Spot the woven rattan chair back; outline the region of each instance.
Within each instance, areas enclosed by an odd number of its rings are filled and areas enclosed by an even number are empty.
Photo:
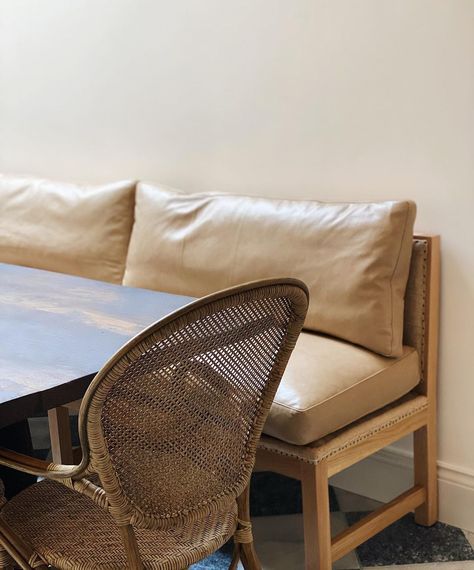
[[[140,528],[169,528],[181,521],[196,520],[234,501],[248,483],[254,462],[257,444],[269,409],[289,357],[302,327],[308,304],[307,290],[300,281],[286,279],[253,283],[210,296],[193,303],[155,324],[133,339],[99,372],[85,396],[80,414],[80,428],[83,445],[90,454],[91,467],[99,475],[113,514],[120,524],[131,524]]]

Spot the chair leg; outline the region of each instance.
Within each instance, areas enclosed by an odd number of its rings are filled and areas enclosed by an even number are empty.
[[[317,465],[303,464],[302,469],[302,489],[305,556],[305,570],[331,570],[332,567],[329,492],[327,465],[324,461]]]
[[[143,563],[141,559],[136,538],[135,533],[131,525],[126,526],[120,526],[120,530],[124,544],[127,556],[128,563],[128,567],[132,570],[143,570],[144,568]]]
[[[251,531],[249,498],[250,496],[250,483],[241,495],[237,500],[238,508],[239,527],[234,536],[235,547],[234,554],[229,570],[236,568],[239,560],[240,559],[245,570],[263,570],[255,549]]]
[[[241,545],[240,559],[245,570],[262,570],[261,564],[257,556],[253,543]]]
[[[437,522],[438,518],[438,491],[437,468],[437,438],[435,421],[432,418],[427,425],[418,430],[414,434],[415,483],[415,484],[424,486],[426,493],[426,502],[415,510],[415,521],[419,524],[425,526],[431,526]]]

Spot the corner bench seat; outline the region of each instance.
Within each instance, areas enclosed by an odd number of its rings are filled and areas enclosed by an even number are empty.
[[[264,429],[265,434],[294,445],[306,445],[329,434],[398,399],[414,388],[420,382],[419,359],[415,349],[405,346],[401,357],[395,358],[384,357],[364,348],[333,338],[304,331],[300,336],[277,393]]]
[[[428,397],[413,390],[401,398],[353,422],[349,425],[303,446],[290,444],[273,437],[263,434],[260,441],[256,467],[258,471],[275,471],[301,480],[300,467],[302,463],[313,465],[329,462],[327,466],[329,476],[336,474],[355,463],[383,448],[404,436],[412,433],[425,424],[428,411]],[[276,466],[275,457],[280,458]]]

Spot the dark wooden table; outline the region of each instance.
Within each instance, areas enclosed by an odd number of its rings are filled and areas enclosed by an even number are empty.
[[[7,426],[81,398],[95,374],[111,355],[135,334],[158,319],[190,302],[191,298],[127,287],[66,275],[12,265],[0,264],[0,428]]]

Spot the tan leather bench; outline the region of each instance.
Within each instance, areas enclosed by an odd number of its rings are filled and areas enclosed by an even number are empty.
[[[197,297],[248,280],[279,276],[298,277],[307,283],[311,296],[305,332],[301,335],[273,404],[260,445],[256,468],[275,471],[302,480],[307,570],[328,570],[334,561],[407,512],[415,509],[418,523],[429,525],[437,520],[436,435],[435,425],[439,276],[439,237],[413,235],[415,208],[411,202],[396,202],[328,204],[311,201],[274,200],[221,194],[185,194],[143,183],[136,188],[129,182],[90,188],[36,180],[0,176],[0,260],[82,275],[137,286]],[[328,477],[411,432],[415,433],[415,487],[331,541],[329,523]],[[60,418],[67,424],[67,411],[51,415],[53,429]],[[46,233],[38,220],[38,211],[50,231]]]
[[[360,384],[354,384],[352,404],[346,407],[344,421],[348,426],[333,432],[327,430],[333,419],[324,416],[321,422],[315,413],[313,428],[320,439],[300,445],[288,441],[299,435],[292,432],[290,422],[280,424],[279,438],[264,435],[261,440],[257,463],[257,469],[274,471],[302,481],[305,545],[305,570],[330,570],[333,562],[409,512],[415,509],[415,519],[420,525],[431,526],[438,520],[438,507],[436,409],[438,342],[439,282],[439,236],[417,236],[414,240],[409,279],[406,292],[404,323],[404,344],[416,349],[419,362],[420,382],[403,397],[359,419],[355,404]],[[414,433],[414,455],[415,483],[412,488],[360,521],[331,540],[328,488],[328,478],[376,452],[410,433]],[[416,364],[400,369],[400,374],[388,380],[403,383],[416,368]],[[340,400],[345,394],[341,392],[334,397]],[[385,397],[379,392],[380,401]],[[274,422],[276,412],[272,410]]]

